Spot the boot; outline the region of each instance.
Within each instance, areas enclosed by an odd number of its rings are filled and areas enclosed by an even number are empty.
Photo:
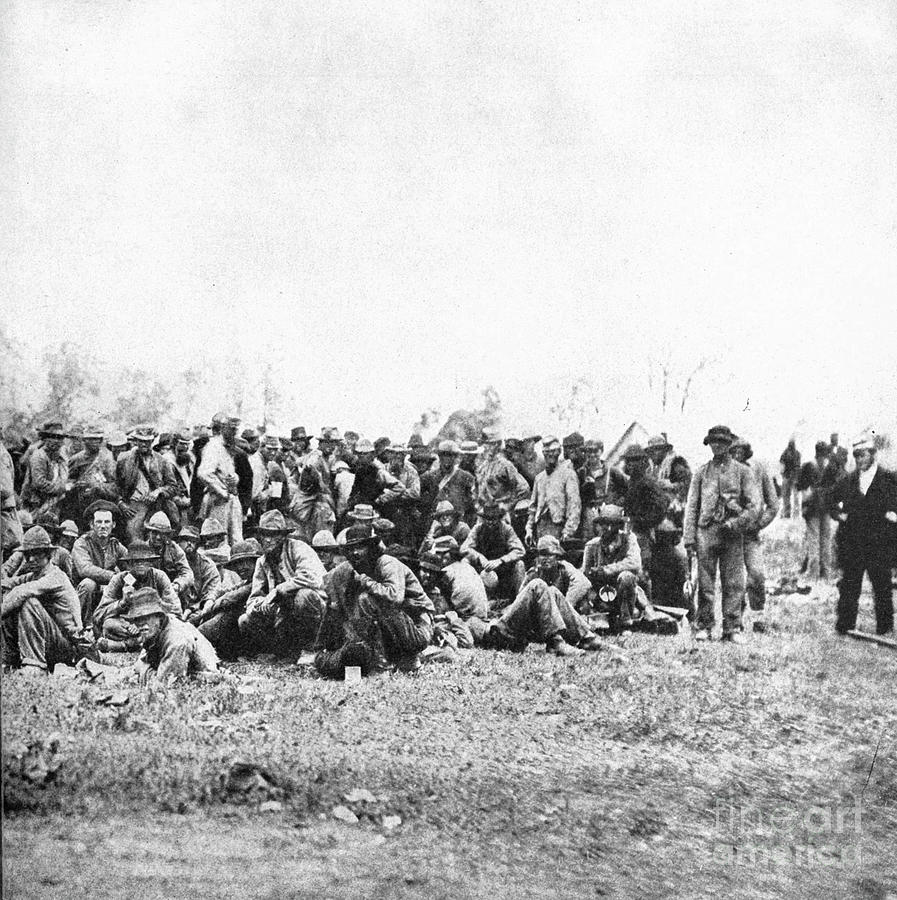
[[[585,651],[569,644],[559,634],[547,641],[546,647],[546,651],[554,655],[562,657],[576,657],[584,655]]]

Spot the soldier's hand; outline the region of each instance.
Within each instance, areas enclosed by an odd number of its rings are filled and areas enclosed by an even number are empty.
[[[493,572],[497,570],[502,564],[500,558],[495,560],[490,560],[486,561],[483,565],[483,572]]]

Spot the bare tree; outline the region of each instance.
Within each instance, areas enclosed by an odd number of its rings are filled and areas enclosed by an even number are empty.
[[[664,417],[669,409],[674,403],[682,414],[685,410],[686,405],[692,394],[695,380],[699,374],[718,362],[715,358],[703,356],[694,364],[682,365],[673,360],[672,348],[667,348],[661,354],[648,357],[646,372],[649,390],[652,396],[658,396],[661,414]]]

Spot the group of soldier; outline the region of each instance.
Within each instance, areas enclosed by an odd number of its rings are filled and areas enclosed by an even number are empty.
[[[348,666],[367,674],[390,670],[415,671],[423,660],[452,658],[456,650],[478,647],[519,651],[536,641],[558,656],[577,656],[609,646],[603,636],[636,628],[664,631],[690,618],[697,642],[709,640],[715,626],[715,579],[722,584],[722,640],[742,644],[744,610],[750,606],[752,630],[764,632],[765,583],[761,533],[779,512],[779,497],[769,472],[753,458],[750,444],[723,425],[710,428],[704,440],[712,457],[694,473],[663,434],[627,448],[619,467],[607,463],[602,443],[573,433],[561,439],[535,434],[505,439],[497,428],[485,427],[478,441],[439,440],[429,447],[416,434],[407,445],[324,427],[314,440],[299,426],[286,439],[241,428],[238,417],[220,413],[207,428],[161,434],[148,424],[109,436],[96,427],[71,436],[61,423],[49,422],[16,460],[1,443],[3,566],[2,634],[4,665],[33,672],[121,651],[140,650],[139,677],[215,676],[219,661],[265,655],[306,660],[326,677],[341,677]],[[824,515],[840,522],[838,561],[843,573],[836,630],[853,629],[864,571],[874,586],[879,633],[893,628],[890,586],[897,490],[892,476],[876,465],[874,441],[865,435],[854,444],[855,473],[842,472],[825,496]]]

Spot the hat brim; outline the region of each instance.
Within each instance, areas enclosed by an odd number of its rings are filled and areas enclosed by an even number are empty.
[[[127,555],[120,558],[120,562],[158,562],[162,557],[158,555],[150,556],[146,556],[132,557]]]
[[[239,554],[232,557],[226,561],[220,564],[224,568],[233,568],[239,563],[251,560],[251,561],[256,562],[261,555],[255,554]]]
[[[709,434],[703,440],[703,445],[708,445],[713,442],[717,442],[724,443],[730,446],[735,442],[733,438],[718,434],[713,435]]]
[[[24,555],[46,551],[49,552],[59,549],[57,544],[52,544],[51,544],[34,547],[29,547],[27,548],[20,545],[17,549]]]

